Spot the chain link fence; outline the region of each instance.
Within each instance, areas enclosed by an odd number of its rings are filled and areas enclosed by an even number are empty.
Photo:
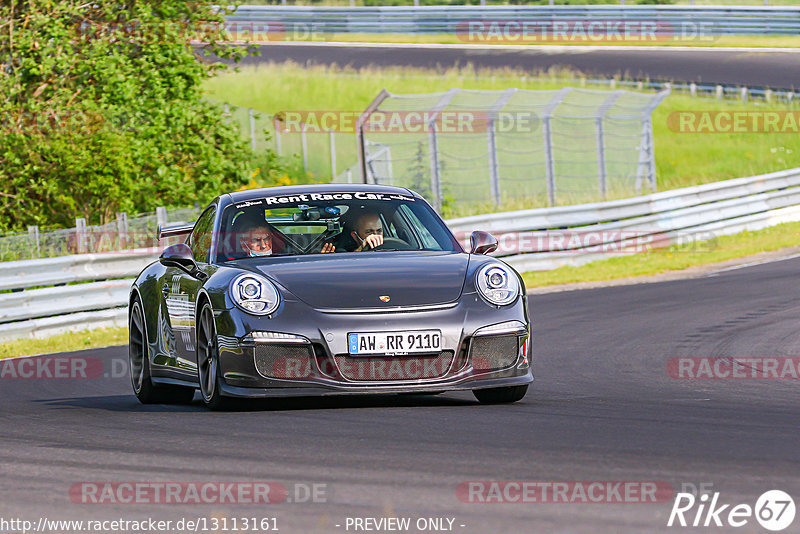
[[[137,215],[130,217],[125,213],[118,213],[116,221],[101,225],[87,225],[84,218],[76,219],[76,226],[72,228],[47,231],[40,231],[37,226],[30,226],[27,233],[0,235],[0,261],[11,261],[55,257],[75,254],[107,252],[158,247],[159,243],[156,237],[157,224],[194,222],[201,212],[201,207],[168,210],[159,207],[155,213]],[[166,239],[159,244],[165,245]]]
[[[362,115],[357,126],[363,175],[372,183],[409,187],[431,199],[439,210],[449,205],[484,204],[489,201],[499,206],[507,201],[530,200],[535,205],[570,204],[631,195],[656,190],[655,165],[651,113],[670,92],[665,90],[653,95],[622,90],[604,91],[565,87],[559,90],[538,91],[509,89],[504,91],[452,90],[446,92],[414,95],[396,95],[384,90]]]

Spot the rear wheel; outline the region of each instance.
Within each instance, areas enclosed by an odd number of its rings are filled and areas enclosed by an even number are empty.
[[[479,402],[483,404],[494,404],[513,403],[522,399],[525,395],[529,386],[526,385],[473,390],[473,393]]]
[[[216,334],[213,313],[210,305],[206,303],[202,308],[197,321],[197,362],[201,396],[207,407],[213,410],[221,410],[226,408],[228,404],[227,399],[221,395],[218,376],[219,372],[219,358],[216,340]]]
[[[153,382],[151,376],[148,348],[143,310],[140,300],[137,296],[130,310],[129,325],[129,366],[132,388],[138,400],[143,404],[185,404],[192,401],[194,394],[194,388],[175,386],[156,386]]]

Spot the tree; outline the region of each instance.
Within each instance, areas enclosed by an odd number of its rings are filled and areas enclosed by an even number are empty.
[[[206,202],[222,191],[237,188],[249,180],[247,161],[251,156],[236,127],[224,123],[221,109],[203,99],[200,83],[220,67],[209,59],[212,55],[237,61],[247,50],[224,45],[224,1],[217,10],[209,4],[179,0],[113,0],[95,3],[72,0],[4,1],[0,6],[0,230],[22,230],[27,224],[70,225],[76,216],[98,224],[113,219],[117,211],[149,211],[159,205],[182,206]]]

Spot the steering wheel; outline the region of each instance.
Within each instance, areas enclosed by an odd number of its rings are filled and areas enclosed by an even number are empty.
[[[403,240],[398,238],[392,237],[384,237],[383,244],[380,245],[371,250],[415,250],[410,244]]]

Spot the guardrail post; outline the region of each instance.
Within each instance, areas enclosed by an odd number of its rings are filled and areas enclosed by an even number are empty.
[[[251,142],[251,148],[254,153],[256,150],[256,144],[255,123],[254,110],[250,107],[248,111],[249,113],[250,134]]]
[[[765,99],[767,103],[771,103],[772,99],[772,90],[770,89],[766,89],[765,92]]]
[[[748,91],[747,87],[742,87],[740,92],[742,101],[745,103],[747,103],[748,99]]]
[[[716,97],[718,100],[722,100],[724,95],[724,90],[722,85],[717,85],[716,88]]]
[[[117,213],[117,224],[120,246],[123,248],[127,248],[128,244],[128,234],[129,230],[127,214],[126,212]]]
[[[690,94],[692,97],[696,97],[697,95],[697,87],[696,83],[692,82],[691,84],[690,82]]]
[[[39,230],[38,226],[28,226],[28,232],[29,238],[31,242],[32,250],[35,250],[35,257],[37,258],[41,257],[40,247]]]
[[[336,157],[335,138],[333,130],[329,130],[329,141],[330,157],[331,173],[332,179],[336,179]]]
[[[76,229],[77,251],[78,254],[82,254],[87,253],[88,246],[87,239],[87,227],[85,218],[76,218]]]

